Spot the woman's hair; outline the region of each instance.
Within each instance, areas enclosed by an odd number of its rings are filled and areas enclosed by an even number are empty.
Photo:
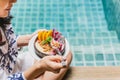
[[[12,17],[13,18],[10,14],[9,16],[4,18],[0,18],[0,27],[4,29],[5,29],[6,25],[6,24],[10,24],[11,22]]]
[[[13,17],[9,15],[9,16],[4,18],[0,18],[0,27],[1,27],[4,32],[7,26],[7,24],[10,24],[11,22],[11,20]],[[0,30],[0,46],[3,45],[2,38],[2,34]]]

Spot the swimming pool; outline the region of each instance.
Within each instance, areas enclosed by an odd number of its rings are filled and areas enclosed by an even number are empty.
[[[31,33],[38,29],[42,29],[44,28],[48,29],[52,29],[54,28],[61,32],[68,40],[71,46],[71,47],[73,54],[73,60],[71,65],[76,66],[119,66],[120,64],[120,44],[117,35],[115,31],[109,31],[107,21],[106,21],[103,7],[102,0],[28,0],[30,1],[24,0],[18,0],[11,12],[14,16],[15,17],[12,22],[13,22],[13,26],[16,34],[26,34]]]

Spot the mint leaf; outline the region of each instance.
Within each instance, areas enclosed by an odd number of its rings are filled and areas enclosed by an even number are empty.
[[[43,45],[47,43],[50,43],[52,39],[52,37],[50,35],[46,40],[42,41],[42,43]]]

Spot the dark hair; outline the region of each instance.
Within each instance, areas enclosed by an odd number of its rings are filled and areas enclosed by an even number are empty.
[[[10,24],[11,22],[11,20],[13,17],[9,15],[9,16],[4,18],[0,18],[0,27],[1,27],[4,32],[7,26],[7,24]],[[6,42],[2,42],[2,34],[0,30],[0,46],[4,45],[5,43]]]
[[[5,29],[6,25],[7,24],[11,24],[11,19],[14,18],[10,15],[4,18],[0,18],[0,27],[4,29]]]

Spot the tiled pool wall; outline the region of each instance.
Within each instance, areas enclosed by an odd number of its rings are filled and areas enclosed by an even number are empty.
[[[109,23],[105,15],[107,12],[105,14],[104,9],[105,9],[103,6],[104,0],[28,0],[18,0],[11,12],[15,17],[12,22],[13,22],[13,26],[16,34],[26,34],[31,33],[38,29],[42,29],[44,28],[48,29],[52,29],[54,28],[61,32],[66,37],[70,44],[73,55],[72,65],[75,66],[119,66],[120,64],[120,44],[115,30],[109,30]],[[110,0],[105,0],[108,1],[112,1]]]
[[[120,42],[120,7],[119,9],[120,5],[120,0],[102,0],[104,8],[105,17],[107,21],[108,25],[108,30],[112,30],[116,31]]]

